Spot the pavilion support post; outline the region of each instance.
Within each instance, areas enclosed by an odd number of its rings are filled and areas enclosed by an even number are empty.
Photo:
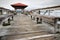
[[[17,15],[17,12],[14,14]],[[16,8],[15,11],[17,10]]]
[[[22,9],[22,14],[24,14],[24,9]]]

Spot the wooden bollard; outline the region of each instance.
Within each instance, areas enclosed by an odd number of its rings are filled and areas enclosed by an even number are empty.
[[[38,23],[39,17],[38,19],[38,16],[36,22],[37,20],[37,25]]]
[[[8,24],[10,24],[10,17],[8,20]]]

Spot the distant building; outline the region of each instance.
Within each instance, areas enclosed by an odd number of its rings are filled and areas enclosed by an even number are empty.
[[[17,13],[13,10],[11,10],[1,7],[0,7],[0,15],[8,14],[12,14]]]

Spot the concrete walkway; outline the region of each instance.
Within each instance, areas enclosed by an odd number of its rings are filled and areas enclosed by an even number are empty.
[[[20,15],[15,15],[15,17],[14,17],[14,21],[12,21],[10,26],[8,26],[8,28],[5,28],[6,31],[5,34],[7,35],[5,37],[7,40],[16,40],[16,39],[26,38],[27,37],[28,38],[28,37],[38,36],[38,35],[47,35],[47,34],[51,34],[48,31],[50,31],[50,28],[47,28],[47,27],[46,28],[44,24],[36,24],[36,22],[34,22],[33,20],[31,20],[30,16],[27,16],[23,14],[20,14]],[[50,39],[52,39],[51,37]],[[47,30],[49,30],[47,31]],[[53,36],[53,35],[52,35]]]
[[[46,32],[51,30],[48,26],[44,26],[47,24],[36,24],[36,22],[35,22],[32,20],[31,20],[30,16],[27,16],[23,14],[18,15],[17,17],[17,14],[14,18],[14,21],[10,23],[12,24],[9,26],[12,26],[8,29],[11,29],[10,31],[8,32],[13,32],[11,31],[12,29],[13,31],[14,33],[14,31],[17,32],[26,32],[39,31],[45,31]]]

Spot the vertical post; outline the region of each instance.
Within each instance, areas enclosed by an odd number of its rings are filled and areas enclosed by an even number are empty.
[[[10,26],[10,18],[8,18],[8,23]]]
[[[24,9],[22,9],[22,14],[24,14]]]
[[[0,35],[0,40],[2,40],[2,37]]]
[[[50,10],[47,11],[49,12],[48,15],[50,15]]]
[[[0,11],[1,11],[1,16],[2,14],[2,8]]]
[[[17,11],[16,14],[14,15],[17,15]],[[17,10],[16,8],[15,11]]]
[[[38,19],[38,16],[36,22],[37,20],[37,25],[38,23],[39,17]]]
[[[42,23],[42,17],[40,17],[40,23]]]
[[[31,14],[31,18],[32,20],[32,16]]]
[[[39,13],[40,15],[40,11],[39,9]]]
[[[13,19],[13,14],[12,16],[12,21]]]
[[[55,28],[54,29],[56,34],[57,32],[57,18],[55,18],[54,21],[54,26]]]
[[[0,36],[0,40],[7,40],[3,37],[5,36]]]

